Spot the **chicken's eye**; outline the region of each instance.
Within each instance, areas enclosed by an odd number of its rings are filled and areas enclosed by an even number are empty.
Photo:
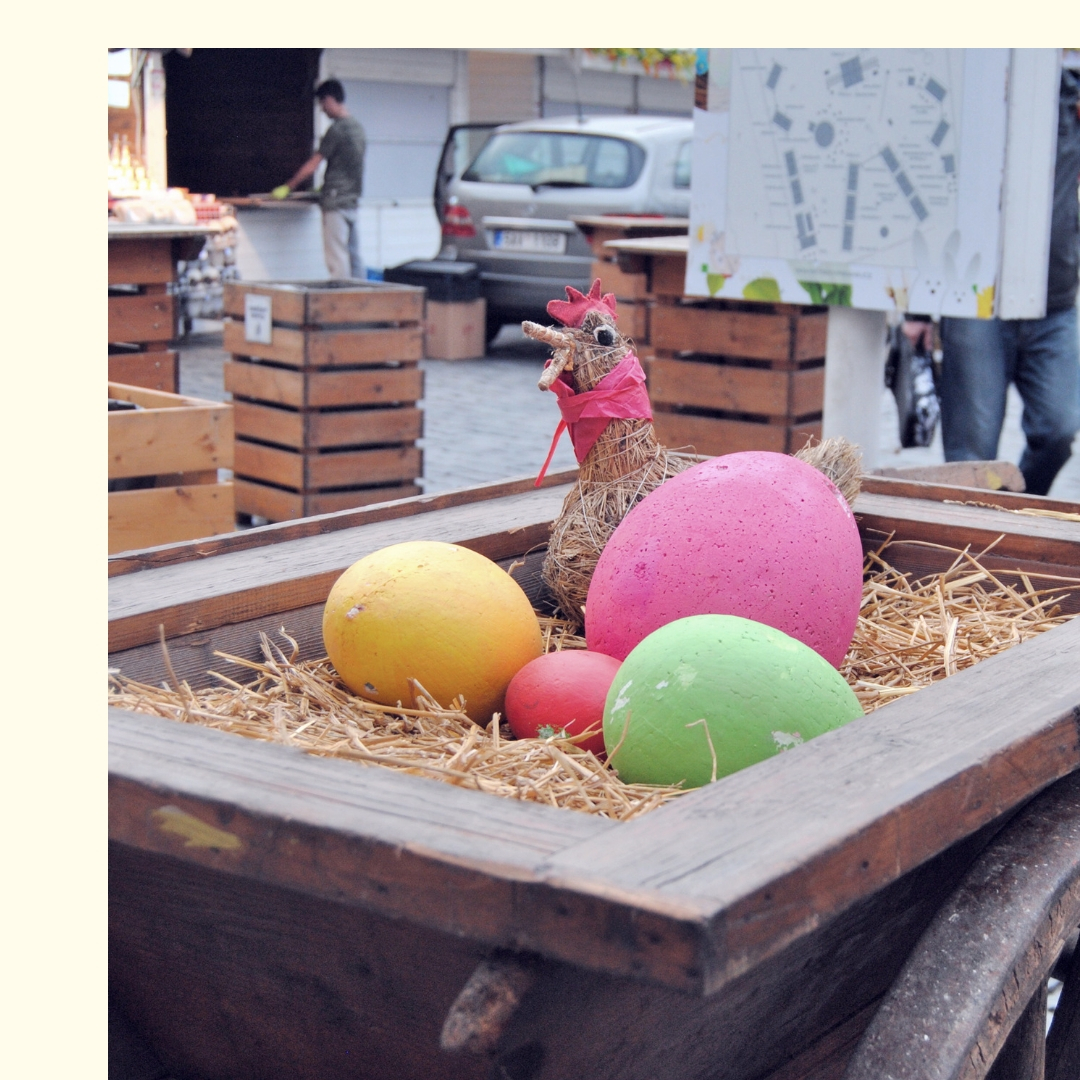
[[[605,326],[600,326],[594,332],[595,341],[602,346],[608,347],[614,345],[615,341],[615,335],[613,330]]]

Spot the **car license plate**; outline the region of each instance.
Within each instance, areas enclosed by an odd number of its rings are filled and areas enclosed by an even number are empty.
[[[501,250],[558,254],[566,253],[566,234],[561,232],[500,229],[490,233],[493,248]]]

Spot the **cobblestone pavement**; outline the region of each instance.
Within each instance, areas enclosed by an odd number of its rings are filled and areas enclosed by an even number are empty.
[[[537,474],[544,460],[560,416],[554,395],[539,391],[536,383],[548,352],[544,346],[526,339],[515,327],[505,327],[482,361],[422,361],[425,376],[425,418],[423,487],[428,492],[438,492],[505,478]],[[226,400],[222,368],[227,355],[221,348],[220,324],[206,323],[196,325],[198,332],[181,344],[181,392],[210,400]],[[895,403],[891,393],[883,389],[879,405],[881,412],[879,466],[900,467],[943,462],[940,427],[931,448],[900,449]],[[1020,425],[1021,401],[1012,387],[999,450],[1000,458],[1017,462],[1025,444]],[[1050,496],[1080,502],[1080,446],[1057,478]],[[552,471],[574,467],[574,457],[568,436],[563,436],[551,465]]]

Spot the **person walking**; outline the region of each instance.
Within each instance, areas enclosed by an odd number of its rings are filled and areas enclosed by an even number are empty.
[[[1080,180],[1080,74],[1065,68],[1061,76],[1046,311],[1043,319],[1002,319],[941,318],[942,368],[940,392],[943,445],[946,461],[995,460],[1005,415],[1007,386],[1014,382],[1023,401],[1022,426],[1027,443],[1019,464],[1028,492],[1044,496],[1071,455],[1073,438],[1080,426],[1080,339],[1078,335],[1077,296],[1080,260],[1080,214],[1078,210],[1078,184]],[[929,325],[913,321],[903,327],[912,339],[929,331]]]
[[[321,83],[314,92],[320,106],[332,122],[320,141],[319,148],[297,171],[288,183],[274,189],[273,197],[281,199],[314,174],[320,163],[327,162],[320,197],[323,220],[324,259],[331,279],[364,278],[365,274],[360,252],[358,201],[362,193],[363,169],[366,139],[363,127],[349,112],[345,105],[345,92],[340,80],[330,79]]]

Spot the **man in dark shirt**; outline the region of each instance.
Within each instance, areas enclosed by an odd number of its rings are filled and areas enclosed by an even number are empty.
[[[323,111],[333,121],[320,142],[318,151],[305,162],[287,184],[275,189],[274,197],[282,198],[314,173],[324,159],[326,163],[320,202],[323,214],[324,255],[331,279],[360,278],[365,277],[359,246],[358,201],[362,191],[363,165],[366,142],[363,126],[346,110],[344,88],[337,79],[329,79],[320,84],[314,93]]]
[[[1077,191],[1080,180],[1080,76],[1066,68],[1061,78],[1046,313],[1042,319],[1017,320],[941,318],[943,361],[941,385],[942,434],[946,461],[995,460],[1005,413],[1008,384],[1014,382],[1023,400],[1022,426],[1027,442],[1019,465],[1029,492],[1046,495],[1063,464],[1069,459],[1074,435],[1080,427],[1080,346],[1076,305],[1080,256],[1080,218]],[[920,323],[904,325],[910,336],[919,332]]]

